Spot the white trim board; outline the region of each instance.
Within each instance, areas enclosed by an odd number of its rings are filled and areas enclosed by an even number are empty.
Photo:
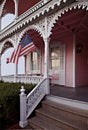
[[[51,95],[47,96],[46,95],[46,99],[54,102],[62,104],[71,106],[72,107],[79,108],[84,110],[88,110],[88,103],[86,102],[76,100],[64,98],[63,97],[59,97]]]

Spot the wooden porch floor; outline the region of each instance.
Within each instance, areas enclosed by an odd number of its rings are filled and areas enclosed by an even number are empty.
[[[50,89],[51,96],[52,95],[62,97],[72,99],[81,101],[88,102],[88,86],[74,87],[76,88],[69,87],[58,85],[52,85]]]

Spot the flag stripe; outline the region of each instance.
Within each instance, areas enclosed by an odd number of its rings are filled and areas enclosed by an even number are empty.
[[[33,42],[29,44],[22,48],[22,52],[23,51],[33,45],[34,45]]]
[[[33,47],[33,51],[35,46],[34,44],[28,47],[29,48],[22,49],[20,55],[25,55],[27,51],[28,52],[31,52]]]
[[[36,48],[36,47],[33,43],[30,37],[28,36],[30,35],[26,35],[19,44],[16,50],[13,51],[11,57],[9,58],[7,58],[7,63],[14,62],[12,63],[18,64],[19,57],[23,55],[26,55],[31,52],[35,50]]]
[[[13,62],[13,58],[15,53],[15,49],[12,53],[11,58],[10,56],[9,62]]]
[[[35,49],[36,51],[36,47],[35,46],[31,46],[33,47],[29,47],[31,48],[27,50],[26,51],[21,53],[20,56],[24,55],[28,55],[27,54],[34,51]]]
[[[16,51],[15,52],[15,56],[13,62],[14,63],[16,63],[17,65],[20,54],[21,48],[22,48],[21,45],[18,45],[18,47]]]

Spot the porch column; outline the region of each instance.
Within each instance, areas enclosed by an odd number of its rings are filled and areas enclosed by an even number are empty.
[[[49,38],[45,38],[44,40],[45,44],[45,49],[44,54],[45,52],[45,56],[44,59],[45,57],[44,64],[44,76],[47,80],[46,85],[46,94],[49,94],[50,93],[49,82],[49,43],[50,39]]]
[[[1,52],[0,54],[0,78],[1,76]]]
[[[15,18],[19,17],[18,16],[18,0],[16,0],[15,3]]]
[[[76,59],[75,54],[76,56],[76,48],[75,50],[76,46],[75,48],[76,44],[76,39],[75,35],[76,35],[74,31],[73,33],[73,87],[77,86],[76,85],[75,81],[76,83],[75,77],[76,79],[75,75],[76,77],[75,72],[76,74],[75,70],[76,71],[75,63],[76,65],[75,59],[76,61],[75,57]]]
[[[18,72],[18,64],[15,64],[15,68],[14,79],[14,83],[17,82],[17,78]]]
[[[1,18],[2,20],[1,14],[2,16],[1,5],[0,8],[0,13],[1,11],[0,16],[0,31],[1,29]]]
[[[1,29],[1,16],[0,18],[0,31]]]
[[[25,75],[27,75],[27,56],[25,56]]]

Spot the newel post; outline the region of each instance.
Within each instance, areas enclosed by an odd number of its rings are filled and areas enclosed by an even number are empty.
[[[19,126],[23,128],[27,126],[28,124],[26,116],[26,98],[27,100],[24,87],[22,86],[20,90],[21,94],[20,92],[20,119]]]

